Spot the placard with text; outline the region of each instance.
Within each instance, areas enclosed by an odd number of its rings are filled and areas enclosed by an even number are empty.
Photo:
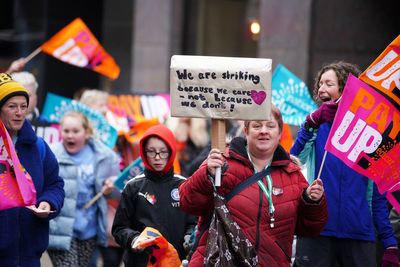
[[[191,117],[221,119],[264,120],[270,118],[271,98],[271,74],[272,60],[259,58],[219,57],[174,55],[171,59],[170,76],[171,115],[175,117]]]

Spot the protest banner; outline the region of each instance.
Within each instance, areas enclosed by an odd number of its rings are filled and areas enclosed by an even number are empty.
[[[373,63],[358,77],[365,82],[378,90],[382,93],[400,110],[400,34],[396,39],[392,41]]]
[[[265,120],[270,118],[271,108],[271,73],[272,59],[195,56],[174,55],[171,59],[170,74],[171,116],[180,117],[212,118],[212,125],[211,134],[212,146],[222,151],[226,148],[225,133],[225,119],[256,120]],[[216,168],[215,185],[220,186],[220,168]]]
[[[36,203],[36,190],[32,178],[22,165],[19,160],[13,144],[13,142],[6,129],[2,121],[0,119],[0,210],[3,210],[16,207],[21,207],[35,205]]]
[[[36,134],[38,136],[42,137],[46,142],[46,143],[50,145],[61,142],[61,136],[58,123],[54,123],[38,121],[31,121],[31,123],[32,127]]]
[[[264,120],[270,116],[271,96],[271,69],[272,59],[248,58],[211,57],[203,56],[178,56],[176,55],[171,57],[170,78],[171,112],[171,116],[178,117],[191,117],[221,119]]]
[[[396,184],[387,192],[387,199],[394,208],[400,215],[400,182]]]
[[[283,120],[287,124],[299,126],[303,123],[307,115],[316,109],[317,109],[317,106],[311,97],[308,88],[303,81],[281,64],[278,64],[272,75],[272,102],[281,112]]]
[[[74,100],[51,93],[48,93],[44,104],[42,115],[44,117],[51,122],[59,123],[63,115],[67,112],[74,110],[78,111],[84,114],[89,120],[94,130],[96,136],[108,146],[108,147],[113,148],[116,143],[118,135],[116,130],[108,123],[102,114],[90,108],[83,104],[78,101]]]
[[[149,119],[157,118],[160,123],[163,123],[170,114],[169,94],[158,94],[154,95],[110,95],[108,99],[109,106],[114,107],[118,107],[124,110],[127,115],[132,117],[136,122]]]
[[[390,101],[378,91],[372,88],[360,80],[353,76],[349,75],[335,118],[326,144],[325,149],[339,158],[351,168],[375,181],[381,193],[385,192],[398,182],[400,181],[400,137],[399,133],[400,125],[400,113],[398,108]]]
[[[87,68],[109,77],[111,79],[115,79],[119,77],[120,69],[114,60],[104,49],[86,25],[80,18],[77,18],[62,29],[46,42],[37,50],[32,54],[42,51],[66,63],[83,68]],[[32,55],[28,57],[31,59]]]
[[[115,179],[114,184],[118,189],[123,190],[123,187],[124,189],[126,183],[131,179],[140,174],[143,173],[144,169],[144,164],[140,156],[137,159],[133,161],[130,165],[123,170],[119,176]]]

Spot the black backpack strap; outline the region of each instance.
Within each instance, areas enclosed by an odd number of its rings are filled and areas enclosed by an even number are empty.
[[[271,167],[269,167],[260,172],[256,173],[250,177],[244,180],[233,188],[228,194],[224,197],[227,203],[234,196],[264,177],[270,173],[271,169]],[[202,226],[199,233],[198,238],[196,238],[189,253],[188,257],[189,261],[194,251],[196,250],[200,240],[204,233],[209,227],[211,223],[212,217],[211,215],[207,220]]]
[[[260,172],[256,173],[250,177],[244,180],[233,188],[228,194],[224,197],[226,201],[227,202],[234,196],[253,184],[254,183],[261,179],[270,173],[271,169],[271,167],[269,167]]]

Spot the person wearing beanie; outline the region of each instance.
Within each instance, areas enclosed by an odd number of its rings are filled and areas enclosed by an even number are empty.
[[[145,166],[144,173],[130,180],[126,185],[122,193],[121,200],[117,210],[112,229],[112,233],[118,244],[126,250],[124,260],[125,266],[148,266],[149,252],[145,250],[144,251],[133,248],[133,245],[145,227],[152,227],[158,230],[169,243],[172,244],[177,251],[181,260],[185,259],[186,253],[184,247],[185,238],[191,235],[196,223],[195,217],[188,215],[181,210],[179,204],[179,196],[178,187],[186,179],[180,175],[174,174],[173,164],[176,154],[176,141],[172,132],[165,126],[160,124],[149,128],[141,139],[139,144],[141,157]]]
[[[49,231],[49,220],[57,216],[63,204],[64,197],[63,180],[59,177],[57,160],[49,147],[42,138],[37,137],[30,124],[26,119],[29,102],[29,95],[27,90],[20,84],[13,80],[9,74],[5,73],[0,73],[0,118],[13,141],[20,162],[32,178],[36,191],[37,204],[33,207],[28,208],[22,207],[12,208],[0,211],[0,220],[1,224],[0,233],[0,266],[40,267],[40,256],[46,249],[48,245]]]
[[[27,71],[23,71],[27,63],[27,59],[23,57],[13,61],[10,65],[6,73],[11,75],[12,79],[24,87],[28,91],[29,97],[29,101],[28,110],[26,118],[31,123],[34,128],[39,124],[48,123],[47,119],[40,115],[39,110],[37,107],[37,100],[38,96],[37,95],[38,83],[35,77],[32,73]]]

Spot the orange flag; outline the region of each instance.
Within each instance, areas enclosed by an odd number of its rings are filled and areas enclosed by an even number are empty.
[[[146,227],[139,236],[135,243],[134,242],[133,247],[139,249],[152,248],[148,263],[146,267],[177,267],[181,266],[181,262],[178,254],[176,250],[161,234],[157,229],[150,227]]]
[[[41,46],[41,50],[46,53],[64,62],[77,66],[91,69],[112,79],[118,78],[120,71],[119,67],[114,60],[104,49],[82,20],[78,17],[56,34],[54,36]]]

